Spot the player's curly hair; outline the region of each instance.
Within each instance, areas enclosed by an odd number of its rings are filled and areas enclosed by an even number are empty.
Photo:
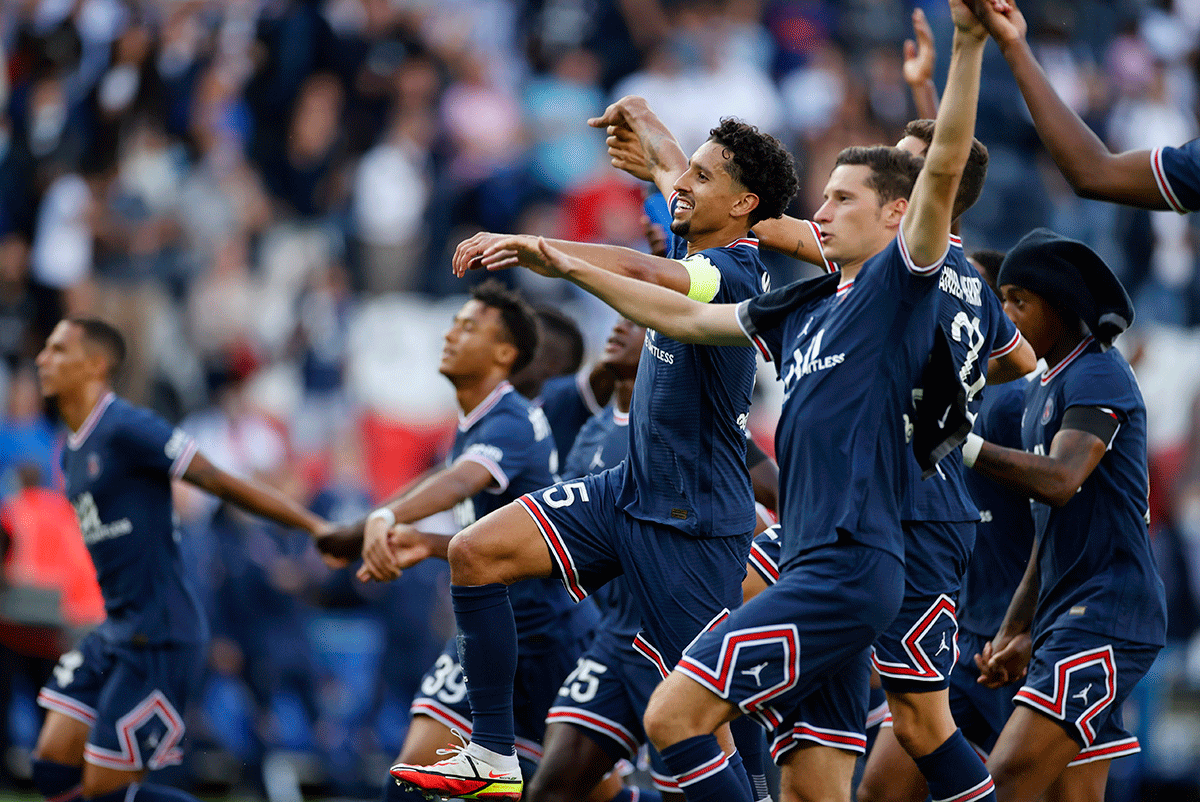
[[[723,147],[729,155],[727,170],[732,178],[758,197],[759,203],[749,216],[751,226],[762,220],[781,217],[799,188],[793,157],[777,139],[754,126],[732,117],[721,118],[720,125],[710,130],[710,139]]]
[[[532,361],[537,347],[538,339],[537,316],[533,309],[517,292],[506,287],[496,279],[489,279],[471,288],[471,297],[486,306],[497,309],[500,315],[510,343],[516,347],[517,355],[509,371],[510,375],[517,373]]]
[[[882,205],[901,198],[908,199],[924,162],[923,158],[891,146],[876,145],[872,146],[854,146],[843,149],[837,156],[835,167],[844,165],[867,166],[872,172],[865,182],[879,197]]]
[[[955,198],[951,219],[957,219],[977,201],[982,191],[986,177],[989,160],[989,154],[985,145],[974,137]],[[935,121],[927,119],[911,120],[904,129],[904,136],[912,136],[924,142],[927,149],[932,142],[935,125]]]

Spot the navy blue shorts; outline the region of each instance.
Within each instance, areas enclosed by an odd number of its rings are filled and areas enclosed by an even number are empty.
[[[1137,738],[1123,728],[1121,706],[1136,684],[1151,667],[1160,647],[1126,641],[1081,630],[1054,629],[1042,636],[1036,644],[1024,686],[1019,689],[1014,700],[1055,720],[1082,749],[1071,765],[1115,758],[1141,751]]]
[[[575,668],[563,683],[547,718],[547,723],[568,723],[585,730],[614,760],[635,758],[641,745],[646,742],[642,719],[650,695],[661,680],[658,669],[649,662],[635,655],[636,662],[630,659],[628,644],[619,644],[608,632],[601,632],[578,660]]]
[[[576,602],[615,577],[622,574],[642,609],[642,630],[634,646],[666,676],[684,650],[700,633],[740,605],[745,567],[751,539],[749,534],[728,537],[692,538],[671,527],[634,519],[616,504],[625,463],[617,468],[560,484],[521,497],[518,502],[530,514],[546,542],[556,566],[556,572]]]
[[[765,530],[754,538],[748,560],[748,565],[754,569],[762,578],[767,585],[771,585],[778,581],[780,571],[779,567],[782,545],[779,539],[781,530],[780,525],[776,524]]]
[[[960,655],[951,675],[949,698],[951,712],[954,720],[970,743],[985,755],[991,752],[999,735],[1014,710],[1013,698],[1020,686],[1016,683],[993,689],[977,683],[979,672],[974,660],[974,655],[982,653],[983,647],[991,639],[966,631],[959,631]]]
[[[86,636],[75,649],[63,654],[37,699],[43,708],[64,714],[92,727],[84,752],[85,762],[121,771],[154,770],[182,762],[180,743],[186,730],[182,714],[187,700],[197,691],[203,674],[207,651],[206,645],[190,643],[138,646],[109,642],[94,632]]]
[[[582,729],[615,763],[621,759],[635,761],[641,746],[647,742],[642,722],[648,700],[662,678],[657,667],[629,649],[629,644],[619,642],[608,632],[600,632],[577,662],[576,667],[559,688],[557,698],[547,717],[547,723],[569,724]],[[680,789],[653,746],[648,748],[655,786],[666,792],[678,793]]]
[[[886,691],[896,693],[935,691],[948,688],[951,671],[958,658],[955,606],[975,532],[975,523],[905,522],[905,594],[900,613],[875,645],[872,661]]]
[[[702,636],[687,651],[675,669],[732,703],[767,727],[780,748],[797,737],[797,726],[807,724],[813,732],[801,732],[808,741],[821,736],[817,728],[829,730],[829,744],[862,752],[869,691],[866,651],[897,613],[903,594],[904,565],[885,552],[855,543],[814,549],[787,566],[778,581]]]
[[[537,764],[542,756],[541,742],[545,731],[546,716],[556,697],[559,686],[571,671],[587,643],[589,633],[576,632],[565,617],[564,624],[534,646],[524,643],[519,644],[517,668],[513,694],[513,705],[517,755],[520,759]],[[461,730],[468,739],[472,729],[471,710],[463,671],[460,663],[456,638],[451,638],[434,664],[424,676],[410,707],[411,715],[425,715],[452,729]]]

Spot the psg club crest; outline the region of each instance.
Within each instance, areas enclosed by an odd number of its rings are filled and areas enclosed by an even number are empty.
[[[86,464],[87,474],[90,479],[94,480],[100,475],[102,468],[100,457],[94,452],[88,455]]]
[[[1044,427],[1049,422],[1054,410],[1054,402],[1053,397],[1047,399],[1041,418],[1041,423]]]

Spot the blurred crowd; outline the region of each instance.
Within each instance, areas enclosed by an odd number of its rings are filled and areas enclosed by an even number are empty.
[[[736,115],[779,136],[795,153],[802,183],[791,213],[811,215],[837,152],[846,145],[894,141],[914,112],[901,65],[913,6],[924,7],[940,44],[938,81],[948,62],[949,18],[938,0],[28,0],[0,2],[0,330],[0,475],[10,591],[0,603],[4,644],[6,776],[17,777],[37,727],[32,696],[58,648],[43,626],[77,632],[103,614],[56,467],[61,436],[39,399],[31,360],[58,317],[77,310],[100,314],[124,330],[132,351],[119,391],[187,428],[214,463],[285,489],[333,520],[352,520],[443,456],[455,422],[453,393],[435,369],[440,340],[466,284],[448,269],[455,244],[477,230],[517,231],[646,248],[641,221],[644,187],[609,167],[602,134],[584,123],[622,94],[642,94],[690,153],[723,115]],[[332,793],[366,793],[403,740],[409,696],[446,637],[445,565],[425,565],[388,586],[368,586],[324,567],[304,538],[236,515],[197,493],[177,494],[186,545],[214,625],[210,678],[190,730],[192,756],[183,769],[196,782],[223,782],[290,802],[308,784]],[[1136,302],[1140,324],[1126,340],[1150,407],[1154,532],[1171,597],[1172,646],[1148,682],[1140,733],[1148,747],[1123,787],[1177,783],[1195,789],[1200,770],[1200,454],[1200,284],[1196,261],[1200,217],[1146,212],[1077,199],[1046,158],[1006,65],[993,47],[985,60],[978,133],[992,153],[987,187],[961,232],[971,248],[1006,248],[1038,224],[1089,242],[1113,265]],[[1030,40],[1059,94],[1117,150],[1181,143],[1198,135],[1200,4],[1186,0],[1028,0]],[[505,273],[535,301],[571,312],[596,350],[613,316],[563,283]],[[802,266],[776,256],[767,261],[777,284],[807,274]],[[767,386],[756,426],[770,440],[773,389]],[[33,590],[59,590],[61,606],[48,616]]]

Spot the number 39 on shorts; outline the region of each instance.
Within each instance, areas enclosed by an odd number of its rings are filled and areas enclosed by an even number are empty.
[[[576,490],[580,500],[586,503],[590,501],[586,487],[583,482],[568,482],[546,489],[542,494],[543,501],[551,507],[557,509],[572,505],[576,499]]]

